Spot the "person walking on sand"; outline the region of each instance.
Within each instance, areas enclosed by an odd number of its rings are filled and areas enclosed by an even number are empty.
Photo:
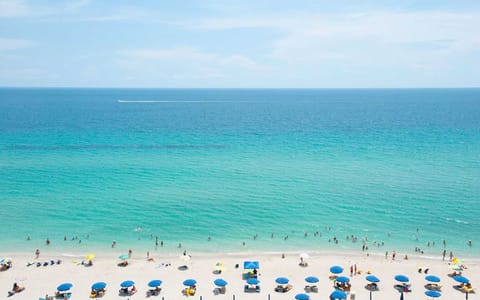
[[[37,248],[35,251],[35,252],[36,257],[34,258],[38,259],[40,254],[40,250]]]
[[[394,252],[393,250],[392,256],[392,260],[395,260],[396,254],[395,250]]]
[[[353,265],[351,265],[350,268],[350,277],[354,276],[353,275],[353,270],[354,272],[353,267]]]

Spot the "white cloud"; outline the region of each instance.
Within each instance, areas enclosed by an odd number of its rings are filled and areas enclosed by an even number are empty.
[[[222,66],[226,66],[247,69],[263,69],[268,67],[259,64],[252,59],[244,55],[237,54],[229,55],[222,55],[211,53],[203,52],[192,47],[185,46],[166,49],[129,49],[117,51],[117,54],[129,60],[141,61],[144,63],[159,63],[157,62],[178,63],[179,65],[194,64],[211,68]]]
[[[229,19],[211,19],[201,20],[189,25],[198,30],[225,30],[245,28],[261,28],[274,30],[280,33],[282,37],[273,39],[271,56],[276,59],[307,62],[358,57],[364,57],[363,49],[374,54],[380,51],[386,51],[395,52],[407,50],[410,54],[427,50],[436,54],[466,51],[480,48],[480,36],[477,31],[480,26],[480,14],[473,12],[454,13],[433,11],[417,12],[397,12],[379,11],[367,13],[346,13],[338,14],[306,13],[286,16],[282,15],[273,15],[260,17]]]
[[[0,0],[0,17],[15,17],[24,16],[28,15],[30,11],[28,7],[24,1],[22,0]]]
[[[91,3],[91,0],[83,0],[71,1],[64,4],[58,4],[58,2],[53,5],[34,5],[23,0],[0,0],[0,17],[37,17],[54,16],[61,15],[65,13],[70,13],[75,12],[87,6]]]
[[[14,50],[33,47],[36,44],[30,40],[16,39],[0,38],[0,51]]]

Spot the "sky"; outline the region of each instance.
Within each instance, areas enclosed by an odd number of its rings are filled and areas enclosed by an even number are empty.
[[[199,0],[162,1],[92,0],[53,1],[40,0],[0,0],[0,86],[23,87],[137,87],[180,88],[363,88],[480,87],[480,0],[369,0],[289,0],[224,1]]]

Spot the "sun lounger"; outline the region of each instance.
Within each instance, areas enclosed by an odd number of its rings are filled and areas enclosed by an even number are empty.
[[[251,292],[260,292],[260,287],[259,285],[253,286],[249,285],[245,285],[244,288],[244,292],[250,293]]]

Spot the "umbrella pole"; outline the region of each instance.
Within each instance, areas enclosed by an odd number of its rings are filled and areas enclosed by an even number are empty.
[[[466,300],[468,300],[468,292],[466,292]]]
[[[372,300],[372,291],[370,291],[370,300]]]

